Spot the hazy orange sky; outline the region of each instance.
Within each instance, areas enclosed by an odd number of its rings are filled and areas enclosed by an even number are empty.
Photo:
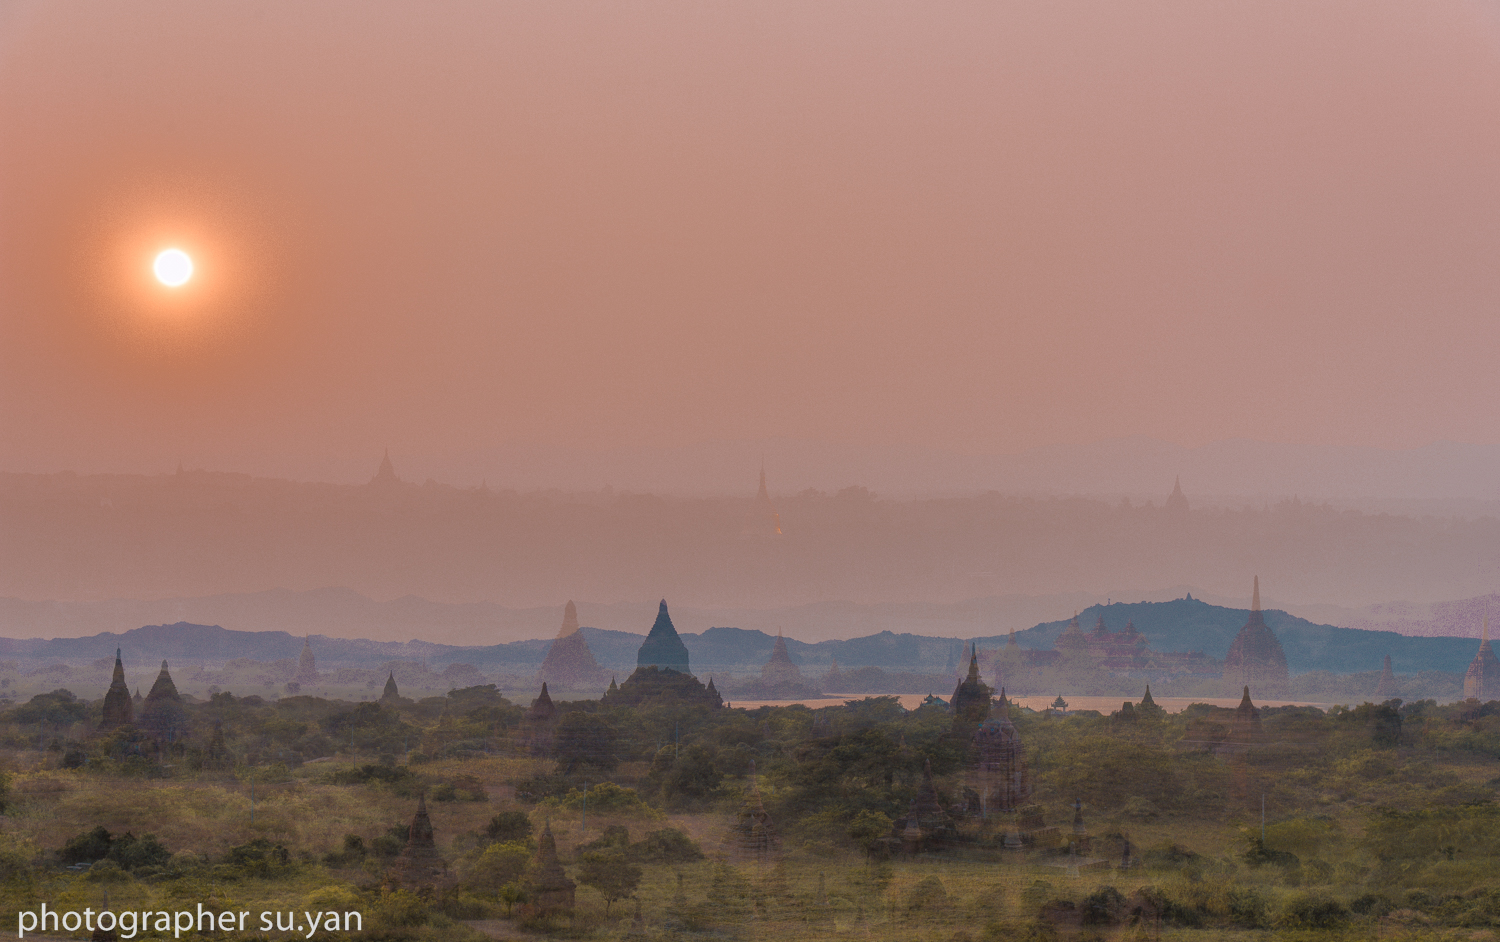
[[[0,470],[158,470],[195,466],[335,480],[367,476],[385,445],[441,479],[504,475],[492,457],[505,447],[609,449],[781,438],[988,454],[1137,434],[1189,446],[1226,438],[1407,448],[1437,440],[1500,443],[1494,355],[1500,334],[1500,16],[1481,3],[1279,2],[685,3],[39,3],[0,1]],[[150,256],[169,244],[193,253],[199,277],[175,294],[149,282]]]

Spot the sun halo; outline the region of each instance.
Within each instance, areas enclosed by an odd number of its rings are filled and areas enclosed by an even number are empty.
[[[176,288],[186,283],[193,275],[194,267],[192,259],[180,249],[169,248],[162,251],[156,256],[152,267],[157,280],[167,287]]]

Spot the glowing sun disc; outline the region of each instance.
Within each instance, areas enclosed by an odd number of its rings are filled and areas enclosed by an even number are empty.
[[[169,287],[177,287],[186,283],[192,276],[194,268],[191,258],[183,251],[174,248],[164,250],[157,255],[153,264],[153,270],[158,281]]]

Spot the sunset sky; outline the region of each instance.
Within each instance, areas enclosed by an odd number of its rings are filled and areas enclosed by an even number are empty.
[[[214,3],[55,4],[0,0],[0,470],[160,471],[190,465],[319,480],[361,480],[387,446],[419,477],[504,479],[497,455],[514,448],[598,451],[776,439],[989,454],[1135,435],[1192,447],[1221,439],[1405,448],[1441,441],[1500,444],[1500,11],[1474,2],[814,2]],[[151,260],[169,246],[193,256],[193,280],[171,290],[152,279]]]

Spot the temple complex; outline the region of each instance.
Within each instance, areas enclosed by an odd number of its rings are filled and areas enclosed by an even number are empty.
[[[104,698],[102,721],[99,728],[104,731],[131,725],[135,717],[130,692],[124,678],[121,656],[121,649],[117,649],[111,684]]]
[[[606,705],[637,705],[648,700],[669,700],[679,702],[695,702],[710,707],[721,707],[723,702],[717,691],[709,689],[690,672],[688,653],[670,618],[666,602],[662,599],[656,620],[638,652],[638,667],[624,683],[609,688],[602,699]]]
[[[419,797],[417,809],[409,829],[407,842],[388,873],[386,882],[412,887],[434,886],[447,881],[448,876],[447,865],[437,851],[434,832],[425,804],[425,795]]]
[[[1500,662],[1492,648],[1488,631],[1488,616],[1486,611],[1484,617],[1480,647],[1467,669],[1464,680],[1464,699],[1469,700],[1484,701],[1495,696],[1500,687]]]
[[[553,731],[558,718],[558,711],[550,697],[545,681],[538,697],[534,699],[522,718],[521,731],[529,752],[532,756],[545,756],[551,754],[553,742]]]
[[[1399,688],[1392,667],[1392,663],[1390,655],[1385,655],[1382,673],[1375,692],[1375,698],[1379,703],[1399,696]]]
[[[549,647],[538,674],[538,679],[563,688],[577,688],[584,687],[597,689],[603,686],[608,675],[595,660],[581,631],[574,602],[570,600],[566,604],[562,624],[556,637]]]
[[[537,850],[530,864],[525,878],[524,889],[526,896],[525,912],[529,915],[539,917],[570,916],[574,910],[576,885],[566,874],[558,859],[555,840],[547,821],[539,838]]]
[[[185,710],[169,672],[168,663],[164,659],[159,675],[146,697],[139,716],[139,725],[156,737],[173,739],[177,730],[183,727],[185,719]]]
[[[1181,675],[1214,676],[1220,673],[1217,664],[1201,652],[1162,652],[1151,650],[1147,639],[1130,620],[1120,631],[1110,631],[1101,612],[1092,629],[1085,633],[1076,612],[1050,649],[1022,649],[1018,643],[1013,629],[1005,646],[991,654],[987,653],[997,689],[1002,686],[1042,693],[1041,685],[1050,682],[1064,683],[1069,687],[1088,686],[1091,678],[1106,675],[1155,679]]]
[[[953,723],[955,731],[963,732],[974,729],[984,722],[989,715],[992,690],[981,680],[976,645],[970,644],[970,661],[967,676],[955,689],[950,704],[953,714]]]
[[[974,734],[972,741],[969,778],[972,786],[979,796],[979,813],[984,819],[993,814],[1014,812],[1029,800],[1032,790],[1023,746],[1010,715],[1009,703],[1002,690],[999,704]]]
[[[1233,640],[1225,659],[1223,678],[1227,685],[1253,687],[1262,695],[1276,696],[1285,692],[1289,677],[1286,657],[1278,639],[1265,622],[1261,608],[1257,575],[1254,582],[1251,612],[1247,622]]]
[[[315,684],[319,679],[319,674],[316,668],[315,658],[310,646],[310,636],[305,639],[304,647],[300,653],[297,670],[293,679],[298,685],[308,685]]]

